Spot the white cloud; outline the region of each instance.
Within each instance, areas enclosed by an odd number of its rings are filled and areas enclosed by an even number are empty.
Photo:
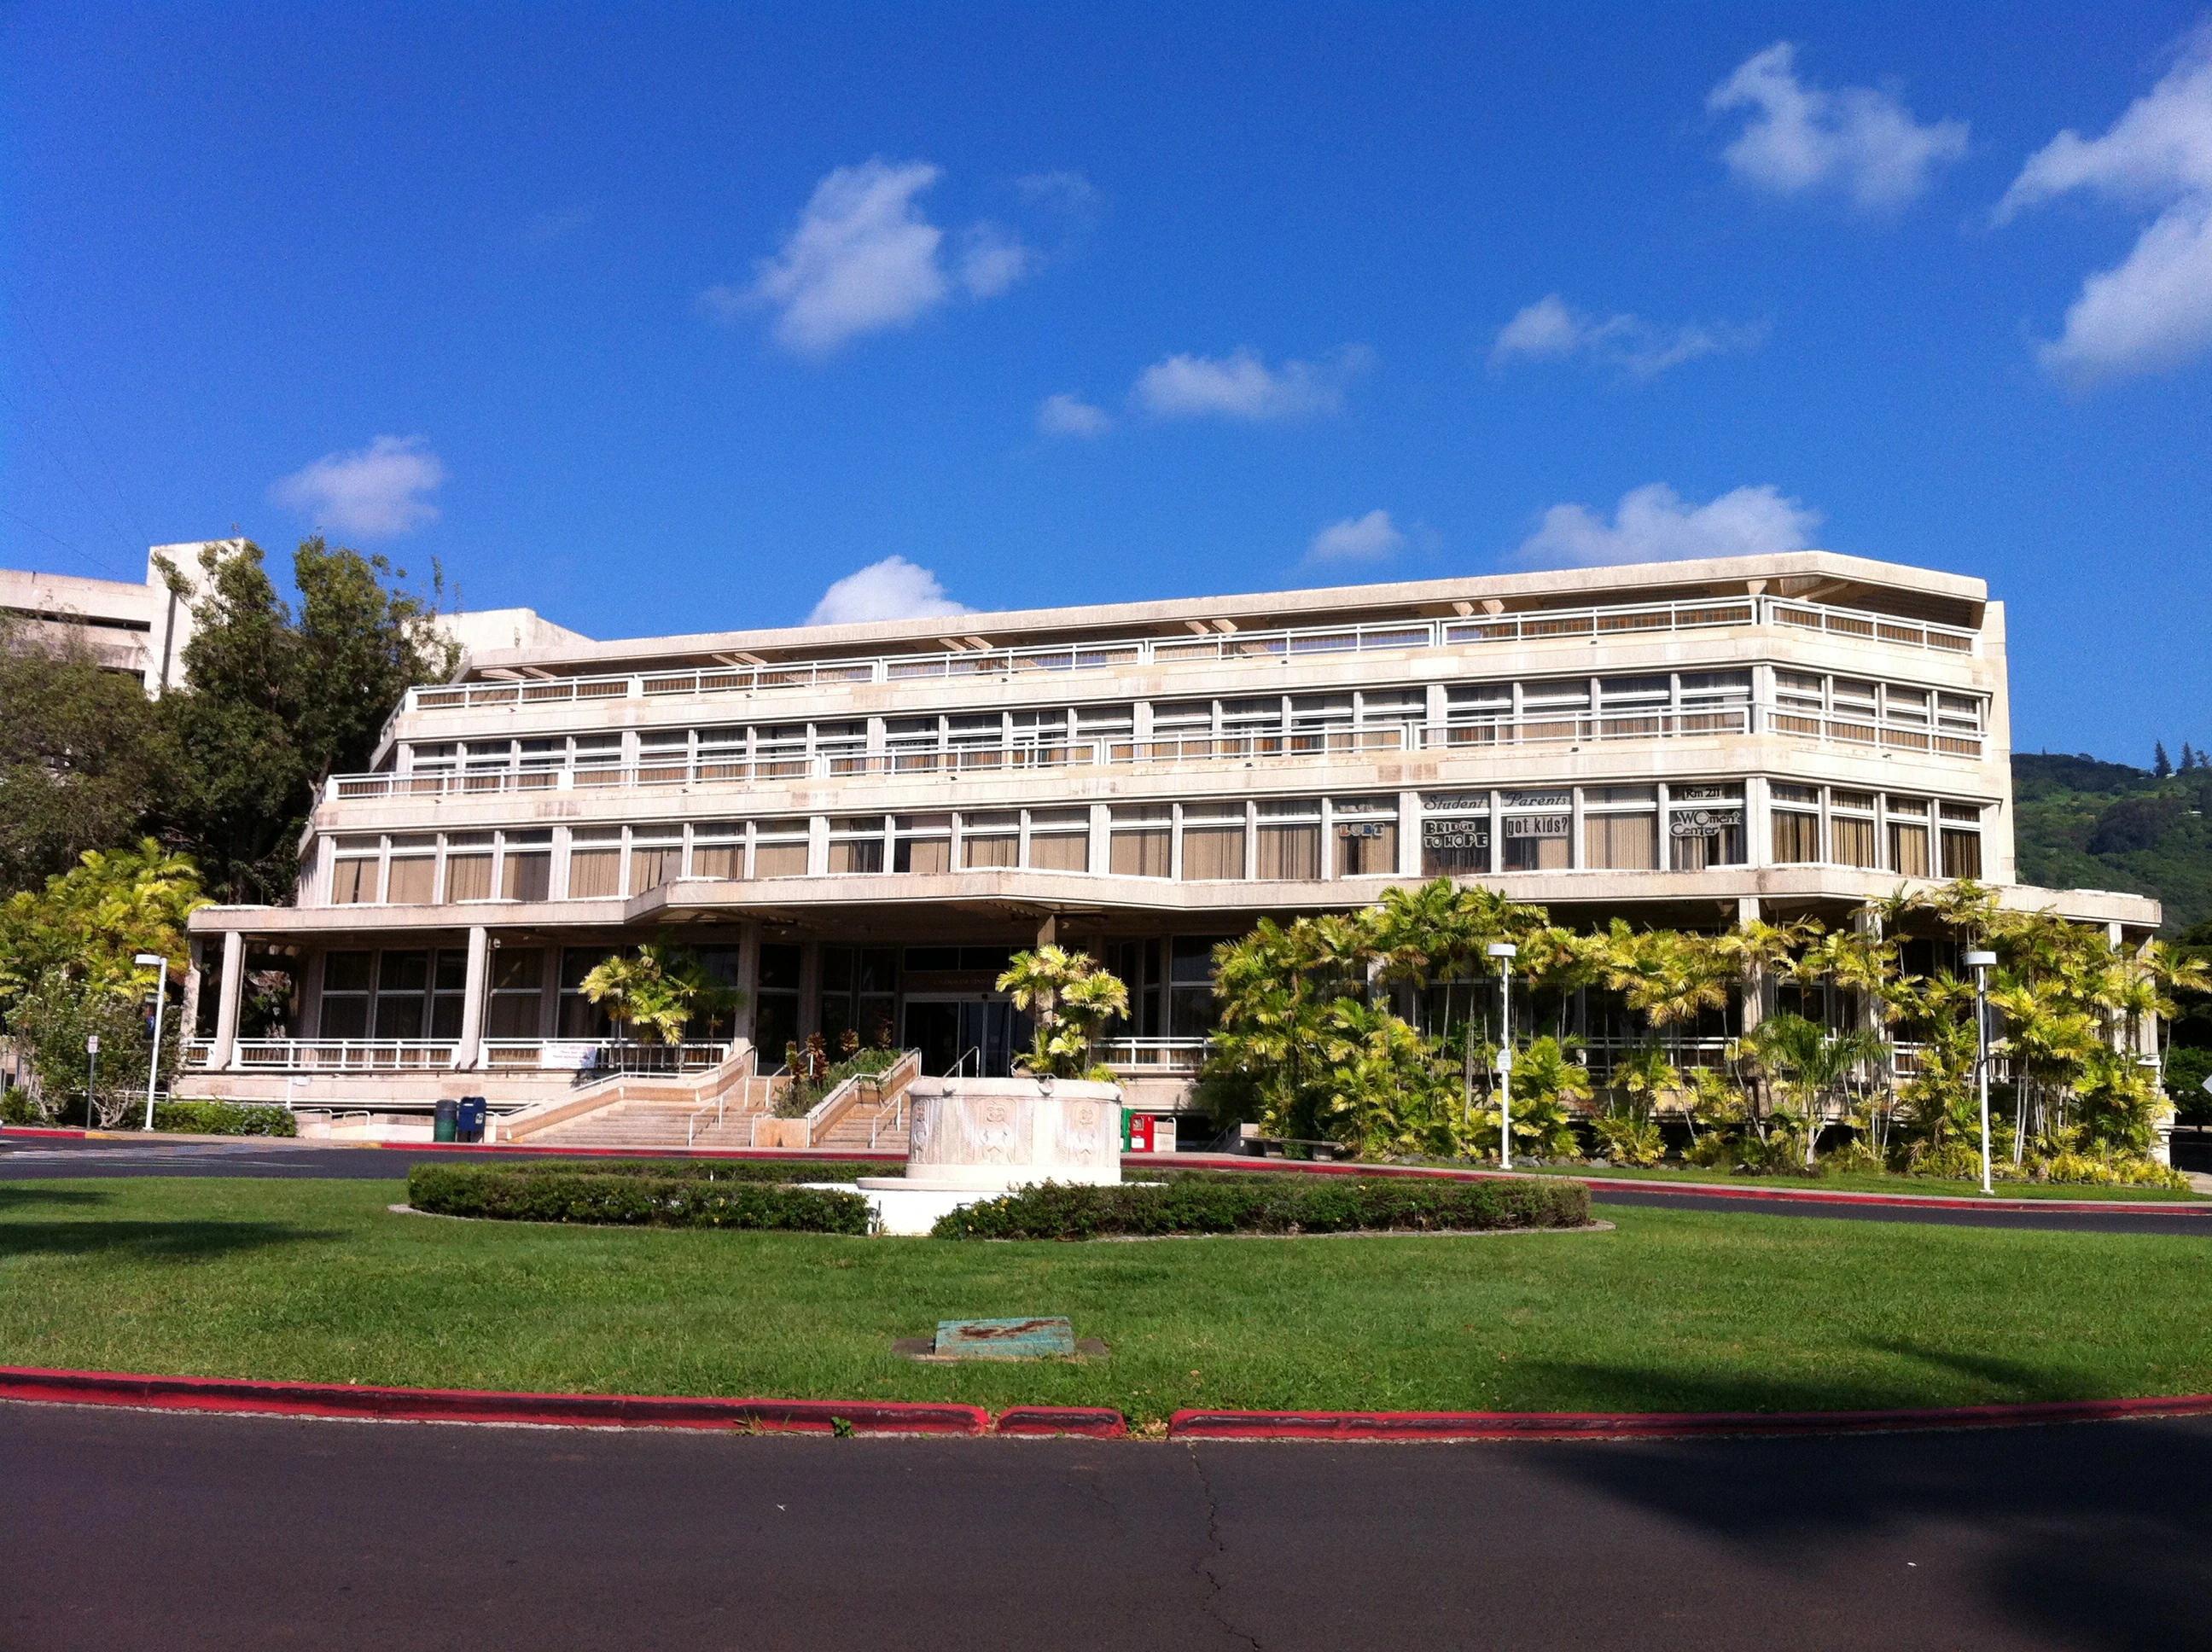
[[[1707,112],[1717,114],[1748,107],[1757,111],[1722,155],[1741,181],[1786,196],[1822,187],[1838,188],[1863,209],[1898,207],[1926,191],[1934,167],[1964,156],[1969,125],[1954,118],[1918,125],[1895,91],[1850,87],[1832,91],[1806,85],[1794,72],[1794,46],[1783,41],[1750,58],[1708,95]]]
[[[1058,170],[1021,176],[1013,180],[1017,191],[1027,201],[1077,213],[1090,210],[1098,201],[1098,191],[1081,173],[1070,170]]]
[[[775,256],[757,261],[750,285],[712,287],[701,296],[708,311],[728,321],[763,308],[774,312],[773,336],[786,348],[803,355],[823,355],[865,333],[907,325],[951,297],[956,284],[942,260],[945,232],[921,214],[916,198],[941,178],[939,168],[922,161],[895,165],[875,158],[857,166],[836,168],[819,182],[793,232]],[[1004,292],[1033,267],[1033,258],[1015,236],[994,226],[978,223],[963,234],[957,282],[975,298],[988,298]]]
[[[1308,562],[1378,562],[1393,556],[1407,544],[1407,536],[1394,525],[1387,510],[1377,508],[1363,516],[1341,519],[1322,529],[1311,540],[1307,553]]]
[[[1271,370],[1257,353],[1244,349],[1222,359],[1175,354],[1143,370],[1133,385],[1131,396],[1139,408],[1157,418],[1221,417],[1257,422],[1336,410],[1341,407],[1345,382],[1370,362],[1372,355],[1362,347],[1350,345],[1322,364],[1289,360]]]
[[[1547,360],[1580,355],[1597,362],[1617,367],[1637,379],[1650,379],[1672,367],[1705,355],[1754,349],[1767,337],[1765,325],[1689,325],[1666,330],[1626,313],[1601,319],[1571,308],[1559,294],[1552,294],[1524,307],[1498,332],[1492,350],[1492,367],[1503,367],[1518,359]]]
[[[1535,567],[1601,566],[1770,554],[1808,548],[1821,514],[1780,495],[1773,486],[1741,487],[1704,505],[1691,506],[1663,483],[1633,489],[1620,499],[1611,525],[1579,503],[1561,504],[1547,510],[1539,530],[1520,546],[1515,560]]]
[[[936,574],[895,555],[831,583],[805,623],[811,626],[958,615],[970,611],[965,605],[948,598]]]
[[[2068,313],[2062,337],[2039,349],[2045,367],[2076,382],[2160,370],[2212,347],[2212,26],[2206,26],[2186,44],[2180,61],[2149,93],[2136,100],[2104,136],[2088,141],[2068,129],[2028,160],[1995,211],[1998,222],[2008,221],[2021,210],[2079,189],[2124,204],[2154,205],[2162,209],[2121,264],[2088,276]]]
[[[423,495],[435,489],[445,478],[445,469],[423,437],[379,435],[364,449],[328,454],[271,485],[272,501],[307,517],[321,529],[341,534],[377,538],[405,533],[437,519],[439,512]]]
[[[961,282],[975,298],[999,296],[1034,269],[1036,255],[1016,236],[997,225],[979,222],[963,234],[960,263]]]
[[[1081,400],[1077,395],[1063,392],[1047,397],[1040,404],[1036,416],[1039,431],[1047,434],[1090,437],[1102,434],[1112,428],[1114,421],[1103,409]]]

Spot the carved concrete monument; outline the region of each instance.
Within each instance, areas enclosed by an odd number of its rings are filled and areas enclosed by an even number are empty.
[[[902,1178],[863,1177],[857,1187],[876,1208],[882,1231],[893,1234],[927,1233],[938,1218],[961,1206],[1042,1181],[1110,1186],[1121,1183],[1121,1094],[1116,1085],[1069,1079],[922,1078],[913,1081],[907,1175]]]

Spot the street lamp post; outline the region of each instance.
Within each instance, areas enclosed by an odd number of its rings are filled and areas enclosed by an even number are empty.
[[[153,1129],[166,997],[167,956],[143,952],[135,955],[134,963],[140,967],[158,965],[160,972],[156,994],[144,1125],[144,1129],[149,1132]]]
[[[1993,1194],[1989,1095],[1986,977],[1988,969],[1997,962],[1994,951],[1970,951],[1964,955],[1964,963],[1974,971],[1977,1012],[1977,1076],[1980,1131],[1982,1189],[1985,1194]]]
[[[1517,956],[1517,945],[1509,942],[1492,942],[1486,948],[1487,956],[1498,960],[1501,971],[1501,1044],[1499,1058],[1501,1140],[1500,1144],[1501,1169],[1510,1169],[1510,1076],[1513,1054],[1510,1002],[1511,960]]]

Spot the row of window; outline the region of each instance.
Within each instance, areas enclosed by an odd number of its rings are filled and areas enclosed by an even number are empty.
[[[1769,786],[1772,860],[1777,864],[1825,863],[1920,878],[1979,878],[1983,876],[1979,806],[1923,798],[1873,793],[1838,787],[1817,788],[1776,782]]]
[[[678,770],[750,766],[751,772],[805,774],[817,757],[830,767],[875,753],[914,756],[1006,747],[1048,747],[1074,740],[1262,738],[1338,734],[1437,722],[1464,724],[1595,714],[1607,718],[1672,712],[1706,713],[1747,705],[1753,695],[1753,672],[1747,670],[1455,683],[1438,687],[1402,686],[1316,693],[1116,703],[881,719],[879,741],[867,719],[653,729],[636,733],[633,750],[619,732],[416,743],[404,749],[403,767],[416,774],[534,772],[636,766]],[[1978,734],[1984,714],[1982,697],[1918,687],[1775,670],[1776,705],[1791,712]]]
[[[489,900],[607,899],[643,893],[681,878],[726,881],[823,875],[931,874],[998,868],[1200,881],[1280,881],[1583,870],[1691,872],[1748,864],[1749,818],[1743,781],[1690,785],[1589,787],[1419,794],[1414,854],[1401,854],[1400,796],[1184,802],[823,817],[819,850],[810,817],[568,828],[558,844],[552,829],[338,837],[333,844],[329,903],[452,904]],[[1771,864],[1827,863],[1920,877],[1980,877],[1979,805],[1775,783],[1769,786]]]

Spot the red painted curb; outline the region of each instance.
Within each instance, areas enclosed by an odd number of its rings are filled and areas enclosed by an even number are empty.
[[[955,1404],[521,1394],[167,1376],[0,1367],[0,1399],[179,1411],[386,1420],[617,1428],[660,1427],[821,1435],[1127,1438],[1123,1415],[1107,1407],[1012,1407],[994,1420],[980,1407]],[[1633,1413],[1404,1412],[1177,1411],[1168,1424],[1170,1439],[1376,1442],[1543,1441],[1861,1434],[1999,1428],[2094,1421],[2212,1415],[2212,1394],[1856,1412]]]
[[[1170,1439],[1386,1441],[1652,1439],[1719,1436],[1827,1435],[1984,1429],[2136,1418],[2171,1418],[2212,1414],[2212,1394],[2150,1398],[1853,1412],[1668,1413],[1355,1412],[1276,1412],[1182,1410],[1170,1417]]]
[[[1124,1438],[1128,1431],[1126,1419],[1120,1412],[1106,1408],[1068,1407],[1012,1407],[999,1415],[993,1431],[1000,1436],[1030,1437],[1071,1436],[1101,1439]]]
[[[2123,1200],[1983,1198],[1938,1193],[1916,1194],[1716,1183],[1650,1181],[1579,1174],[1553,1178],[1532,1178],[1513,1171],[1460,1169],[1450,1167],[1273,1160],[1225,1154],[1124,1155],[1124,1166],[1224,1169],[1334,1176],[1435,1178],[1456,1181],[1516,1180],[1562,1180],[1580,1181],[1594,1189],[1770,1201],[1929,1209],[1957,1209],[2012,1212],[2182,1214],[2212,1219],[2212,1200]]]
[[[839,1401],[521,1394],[167,1376],[0,1367],[0,1398],[173,1410],[420,1421],[740,1430],[818,1434],[981,1436],[990,1429],[989,1413],[972,1406],[868,1400]]]

